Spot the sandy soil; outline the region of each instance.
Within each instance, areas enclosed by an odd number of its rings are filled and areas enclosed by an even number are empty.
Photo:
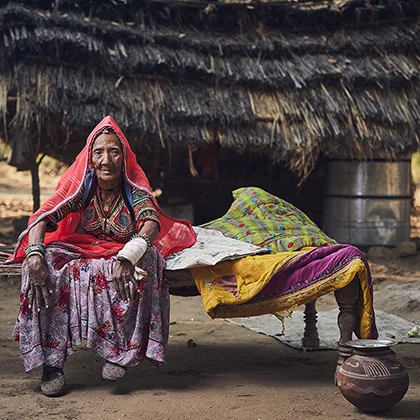
[[[101,377],[102,361],[85,347],[79,347],[66,363],[68,391],[64,397],[51,399],[43,396],[39,388],[40,369],[25,375],[20,360],[18,346],[11,338],[18,307],[19,279],[15,277],[0,278],[0,418],[10,420],[33,419],[124,419],[128,418],[181,420],[198,418],[211,420],[328,419],[420,419],[420,358],[419,347],[414,345],[399,345],[395,348],[399,359],[407,367],[410,377],[410,388],[403,401],[386,413],[368,415],[359,411],[344,399],[333,383],[333,378],[337,356],[334,351],[304,352],[290,348],[274,339],[221,320],[211,320],[204,312],[200,297],[186,298],[172,296],[171,301],[171,321],[168,363],[159,370],[147,363],[129,370],[125,378],[115,384],[106,384]],[[370,259],[375,285],[375,306],[420,324],[420,253],[408,258],[397,258],[393,250],[388,250],[385,258]],[[17,174],[14,179],[0,163],[0,242],[13,243],[13,222],[16,218],[30,214],[31,206],[29,191],[30,179]],[[55,185],[56,175],[45,173],[41,180],[45,197]],[[335,305],[333,295],[327,295],[318,302],[318,310],[329,309]]]

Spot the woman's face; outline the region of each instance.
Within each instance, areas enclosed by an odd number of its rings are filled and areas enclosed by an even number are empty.
[[[120,181],[123,161],[123,153],[121,143],[115,134],[110,133],[108,134],[100,134],[95,140],[92,147],[92,155],[91,159],[94,170],[100,184],[101,183],[105,183],[112,187],[114,186]]]

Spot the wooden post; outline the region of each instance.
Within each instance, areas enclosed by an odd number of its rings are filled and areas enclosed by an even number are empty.
[[[35,145],[35,135],[30,133],[36,133],[36,126],[32,123],[25,127],[19,125],[13,127],[10,131],[9,136],[11,140],[11,151],[7,163],[12,166],[16,167],[18,171],[29,170],[31,174],[32,182],[33,212],[40,208],[40,193],[39,170],[39,166],[44,156],[42,156],[37,162],[37,156],[39,152],[39,142]]]
[[[317,321],[316,300],[305,305],[304,317],[305,325],[304,334],[301,342],[303,348],[319,348],[319,337],[317,328],[316,323],[317,325]]]
[[[40,205],[40,190],[39,169],[39,163],[41,162],[36,162],[36,160],[33,160],[30,164],[30,169],[32,181],[32,186],[33,208],[33,212],[34,212],[39,209]]]
[[[340,333],[340,337],[338,343],[338,352],[339,358],[337,364],[336,373],[344,361],[353,354],[352,349],[345,344],[349,341],[352,340],[354,331],[356,326],[356,307],[359,294],[360,286],[358,277],[356,276],[347,286],[339,290],[335,291],[335,297],[338,304],[339,310],[338,320],[337,320]]]

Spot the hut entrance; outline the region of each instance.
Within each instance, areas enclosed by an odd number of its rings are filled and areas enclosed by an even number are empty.
[[[209,156],[211,151],[205,149],[193,153],[192,157],[193,169],[187,162],[189,153],[184,149],[173,150],[172,166],[161,173],[161,178],[159,182],[152,182],[153,188],[157,186],[163,191],[159,199],[164,209],[170,214],[177,217],[183,216],[189,219],[193,224],[198,225],[220,217],[225,214],[233,200],[232,191],[238,188],[252,186],[261,188],[293,204],[302,210],[318,225],[322,227],[322,198],[324,194],[324,176],[323,163],[321,159],[317,166],[302,186],[298,187],[300,178],[282,164],[275,164],[268,157],[250,153],[239,154],[232,150],[222,149],[212,165],[200,157],[204,155]]]

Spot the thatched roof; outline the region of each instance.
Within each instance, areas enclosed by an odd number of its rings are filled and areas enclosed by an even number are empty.
[[[420,15],[420,2],[414,0],[250,1],[149,0],[29,1],[0,2],[0,119],[3,133],[7,125],[36,128],[42,135],[41,148],[51,154],[69,159],[80,149],[85,136],[104,115],[111,114],[136,142],[136,148],[177,146],[199,148],[218,141],[222,147],[267,154],[274,160],[287,162],[292,169],[304,174],[312,168],[320,153],[329,154],[349,150],[357,157],[366,157],[373,151],[392,156],[410,152],[418,148],[420,129],[420,29],[416,20]]]

